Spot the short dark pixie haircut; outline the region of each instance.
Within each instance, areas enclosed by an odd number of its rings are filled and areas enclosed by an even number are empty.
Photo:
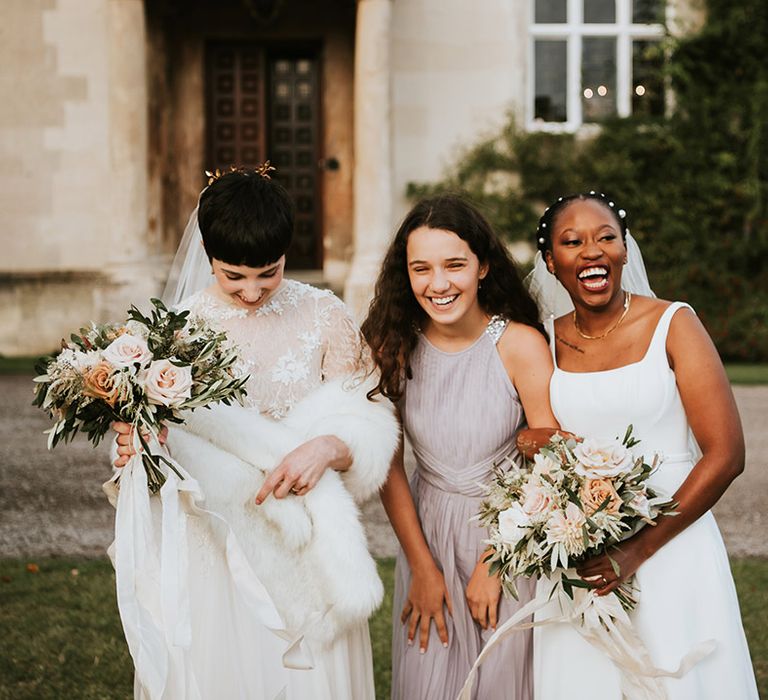
[[[275,180],[264,176],[254,170],[238,170],[224,174],[210,184],[201,194],[198,211],[198,220],[204,247],[209,259],[215,258],[231,265],[242,265],[250,267],[263,267],[275,262],[285,253],[291,242],[294,225],[294,205],[286,189]]]
[[[576,201],[584,201],[593,200],[598,202],[611,212],[614,218],[619,225],[622,237],[625,241],[628,231],[628,215],[625,209],[621,208],[612,198],[605,194],[592,190],[585,193],[578,193],[560,197],[545,210],[539,221],[536,233],[536,246],[542,255],[552,250],[551,233],[558,217],[568,205]]]

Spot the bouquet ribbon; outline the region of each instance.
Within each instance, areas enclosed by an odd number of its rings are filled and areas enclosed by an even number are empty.
[[[559,577],[548,590],[543,590],[500,626],[487,642],[475,661],[456,700],[471,700],[473,687],[479,668],[494,648],[506,638],[519,631],[557,623],[570,623],[590,644],[604,652],[619,669],[623,696],[635,700],[665,700],[667,695],[660,678],[681,678],[700,661],[713,652],[718,644],[713,640],[707,640],[698,644],[685,655],[674,670],[659,669],[654,665],[642,640],[633,627],[628,615],[615,595],[597,596],[591,590],[582,593],[580,588],[575,593],[579,601],[572,601],[561,589],[556,592],[559,582]],[[557,593],[563,614],[537,621],[524,621],[553,600],[553,593]]]
[[[218,514],[200,507],[203,497],[199,484],[153,439],[152,450],[154,454],[161,451],[182,477],[169,468],[159,495],[162,509],[159,558],[152,517],[147,477],[139,450],[103,487],[116,511],[115,522],[115,540],[108,550],[115,569],[118,608],[138,678],[152,700],[161,698],[166,689],[172,688],[174,697],[201,700],[201,694],[185,657],[192,641],[192,621],[190,601],[185,582],[188,570],[187,549],[187,519],[189,515],[202,515],[220,521],[226,534],[225,555],[226,565],[239,597],[256,621],[288,644],[282,656],[283,666],[288,669],[306,670],[314,667],[314,660],[305,640],[306,632],[324,617],[328,610],[313,613],[299,631],[288,630],[269,593],[251,566],[229,524]],[[285,697],[285,687],[275,698]]]

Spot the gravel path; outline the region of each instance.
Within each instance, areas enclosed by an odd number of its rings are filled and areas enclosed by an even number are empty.
[[[28,376],[0,376],[0,557],[39,557],[55,555],[102,556],[112,538],[113,512],[101,490],[101,484],[108,478],[107,447],[101,444],[95,451],[83,438],[48,453],[42,432],[49,426],[42,412],[31,406],[32,384]],[[734,388],[745,429],[748,454],[746,471],[732,486],[714,510],[731,555],[768,556],[768,540],[763,535],[768,525],[766,498],[768,491],[768,437],[765,427],[768,422],[768,386]],[[396,551],[396,541],[378,500],[373,500],[363,510],[372,548],[376,556],[392,556]]]

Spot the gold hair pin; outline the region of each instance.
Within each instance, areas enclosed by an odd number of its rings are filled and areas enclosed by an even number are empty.
[[[248,172],[249,169],[239,166],[231,165],[228,170],[223,171],[218,168],[213,171],[206,170],[205,174],[208,178],[208,184],[209,186],[224,175],[234,172]],[[265,162],[253,168],[253,171],[266,179],[271,179],[270,172],[272,171],[276,171],[276,167],[272,166],[270,160],[266,160]]]
[[[267,179],[272,179],[268,172],[277,171],[275,167],[271,165],[271,161],[267,159],[264,163],[256,167],[255,170],[258,174]]]

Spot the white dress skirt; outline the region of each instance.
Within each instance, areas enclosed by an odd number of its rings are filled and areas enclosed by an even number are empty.
[[[282,656],[288,644],[257,622],[237,591],[228,568],[221,529],[209,521],[191,519],[188,534],[190,548],[188,586],[192,625],[192,639],[188,649],[176,653],[188,655],[183,663],[173,665],[189,670],[184,679],[174,687],[179,676],[170,672],[162,697],[174,700],[208,699],[235,700],[373,700],[372,654],[367,623],[363,621],[338,637],[329,645],[309,644],[314,667],[306,671],[284,668]],[[135,678],[134,698],[147,700],[151,697]]]
[[[669,700],[754,700],[759,697],[742,624],[738,600],[723,541],[711,511],[706,513],[647,560],[636,572],[639,603],[630,616],[656,668],[672,670],[691,649],[708,640],[715,640],[715,649],[681,678],[663,678],[662,684]],[[613,438],[622,436],[630,423],[640,443],[633,450],[648,457],[655,452],[663,454],[664,461],[651,479],[652,485],[670,495],[679,488],[695,464],[689,451],[689,427],[673,373],[668,364],[666,352],[667,331],[675,311],[687,305],[675,302],[663,313],[644,358],[639,362],[603,372],[573,373],[555,368],[550,391],[553,410],[562,428],[582,436]],[[610,660],[581,637],[568,623],[556,623],[536,628],[534,636],[534,687],[536,700],[619,700],[622,696],[619,672]],[[536,614],[537,622],[558,614],[553,603]]]

